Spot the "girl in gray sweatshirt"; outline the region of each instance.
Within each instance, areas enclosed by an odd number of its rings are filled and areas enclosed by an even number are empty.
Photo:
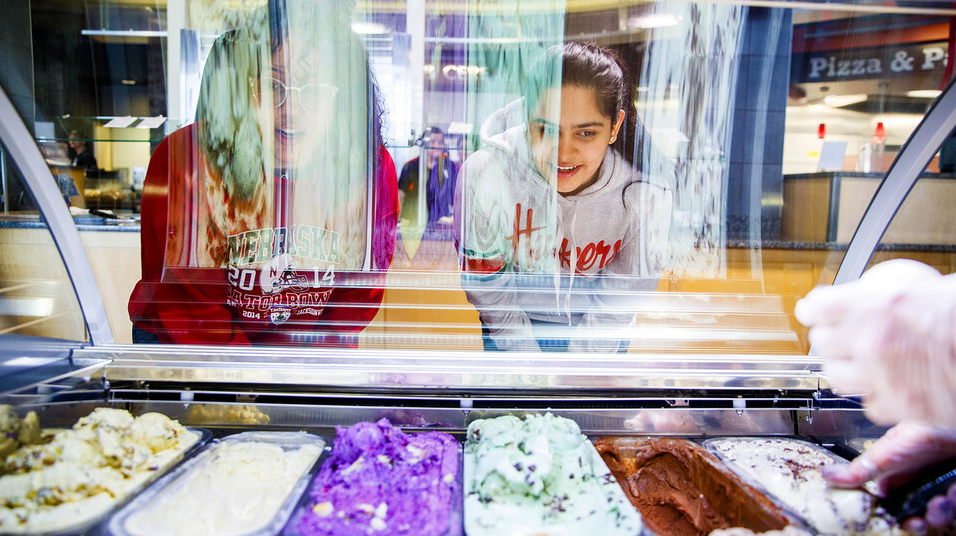
[[[481,317],[486,349],[513,350],[560,350],[602,352],[627,351],[626,334],[621,331],[634,321],[634,304],[641,299],[640,293],[654,290],[667,259],[667,238],[671,217],[671,196],[662,181],[643,176],[624,155],[632,155],[637,128],[630,87],[622,63],[610,51],[588,43],[572,42],[550,48],[541,66],[532,73],[527,96],[493,113],[479,129],[483,147],[467,159],[460,171],[455,212],[464,290]],[[549,83],[560,73],[561,85]]]

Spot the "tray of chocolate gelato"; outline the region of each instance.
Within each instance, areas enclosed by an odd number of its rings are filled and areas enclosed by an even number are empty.
[[[17,446],[4,458],[0,474],[0,534],[62,535],[82,534],[93,529],[110,513],[209,439],[212,435],[208,430],[187,428],[160,413],[148,413],[135,417],[125,410],[98,407],[90,414],[81,418],[70,428],[51,435],[40,434],[36,416],[29,414],[17,423],[7,417],[8,427],[17,426]],[[8,417],[12,410],[0,407],[0,411]]]
[[[718,529],[742,528],[757,533],[780,530],[792,524],[803,526],[798,518],[727,468],[713,455],[699,445],[686,439],[663,437],[600,437],[593,440],[595,447],[633,505],[639,510],[648,529],[659,536],[705,536]]]
[[[823,477],[822,471],[825,466],[837,464],[849,464],[847,460],[816,444],[797,439],[785,438],[757,438],[736,437],[707,439],[702,445],[713,453],[732,469],[782,504],[802,517],[815,532],[821,535],[847,535],[854,536],[903,534],[896,522],[878,503],[875,496],[865,490],[833,488]]]

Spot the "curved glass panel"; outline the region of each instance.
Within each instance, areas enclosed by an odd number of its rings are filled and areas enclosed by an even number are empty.
[[[352,4],[298,0],[127,3],[117,0],[90,1],[80,10],[52,0],[32,1],[36,133],[50,164],[82,176],[84,195],[70,201],[95,225],[127,227],[87,249],[94,259],[108,246],[143,265],[110,265],[114,282],[107,305],[118,341],[457,350],[805,354],[805,333],[792,316],[794,303],[817,284],[831,282],[858,221],[891,161],[951,72],[951,11],[933,3],[761,3],[546,1],[534,2],[365,1]],[[932,194],[912,210],[943,214]],[[83,55],[69,55],[56,48],[58,34]]]
[[[16,204],[17,210],[4,208],[4,217],[0,224],[0,335],[40,336],[79,341],[88,341],[85,321],[67,271],[46,222],[39,216],[34,199],[25,185],[25,181],[4,147],[0,144],[0,175],[5,198]],[[55,177],[68,185],[68,176]]]
[[[945,140],[932,160],[922,172],[896,213],[871,258],[868,267],[895,258],[906,258],[921,261],[934,267],[944,274],[953,273],[956,269],[956,224],[949,206],[954,193],[950,190],[956,185],[953,165],[956,160],[956,138],[951,134]]]

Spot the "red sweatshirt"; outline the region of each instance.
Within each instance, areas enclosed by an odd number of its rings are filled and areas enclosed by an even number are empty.
[[[197,170],[211,174],[197,143],[197,127],[194,123],[175,132],[162,142],[150,160],[143,191],[141,238],[142,275],[129,300],[130,319],[139,328],[156,335],[162,342],[186,344],[244,344],[349,345],[375,315],[382,300],[385,275],[394,251],[398,206],[395,167],[386,149],[380,147],[369,216],[372,220],[369,271],[340,271],[336,269],[338,240],[342,231],[301,224],[276,224],[291,219],[285,216],[295,182],[280,177],[263,183],[266,194],[258,196],[259,206],[246,202],[246,213],[237,215],[243,206],[230,200]],[[350,223],[365,226],[365,221]],[[209,199],[221,194],[223,199]]]

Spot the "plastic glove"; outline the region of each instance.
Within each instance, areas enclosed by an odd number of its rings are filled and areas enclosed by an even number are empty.
[[[956,457],[956,430],[944,429],[913,421],[905,421],[892,428],[880,439],[848,465],[824,467],[824,477],[836,487],[856,488],[871,480],[875,482],[878,495],[885,495],[888,491],[908,482],[919,473],[936,464]],[[904,521],[904,529],[912,533],[925,533],[927,526],[942,528],[953,522],[956,503],[956,485],[953,485],[947,494],[935,497],[927,504],[927,510],[924,518],[912,518]]]
[[[864,394],[866,415],[873,421],[882,424],[892,424],[905,419],[913,419],[956,428],[956,358],[956,277],[942,275],[929,266],[911,260],[894,260],[880,264],[866,272],[860,280],[834,287],[819,287],[798,303],[795,312],[798,320],[810,327],[810,341],[817,353],[826,359],[824,371],[831,385],[842,394]]]

